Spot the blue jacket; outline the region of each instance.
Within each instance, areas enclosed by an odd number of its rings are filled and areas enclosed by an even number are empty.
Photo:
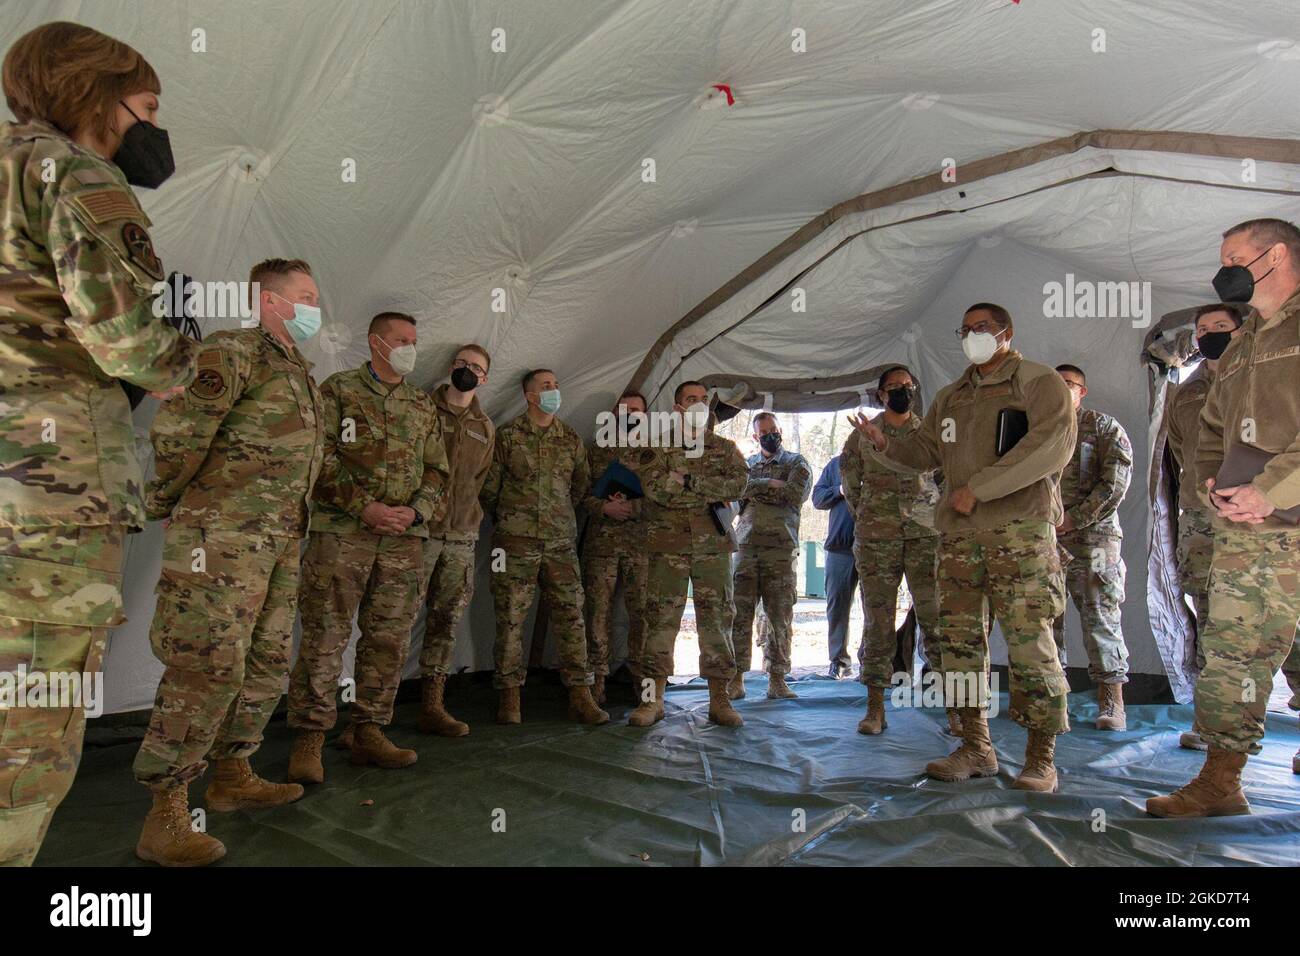
[[[812,500],[814,507],[821,510],[830,510],[828,533],[824,545],[825,551],[848,552],[852,550],[855,526],[851,509],[840,492],[841,477],[839,456],[837,454],[824,468],[813,489]]]

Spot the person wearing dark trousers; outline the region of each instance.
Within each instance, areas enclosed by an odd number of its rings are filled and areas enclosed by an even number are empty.
[[[835,679],[849,679],[852,675],[851,657],[847,647],[850,616],[855,593],[864,600],[858,588],[859,579],[852,551],[854,536],[854,521],[851,509],[846,502],[841,489],[840,459],[837,454],[824,468],[812,491],[812,501],[815,508],[830,511],[827,536],[824,542],[829,656],[830,660],[829,675]],[[864,635],[865,640],[865,606],[864,602]]]

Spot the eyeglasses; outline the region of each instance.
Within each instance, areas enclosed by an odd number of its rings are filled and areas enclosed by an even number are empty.
[[[453,369],[458,368],[467,368],[480,377],[487,376],[487,370],[478,364],[472,363],[462,359],[456,359],[453,364]]]
[[[986,333],[995,335],[1002,331],[1002,328],[994,323],[988,322],[981,322],[972,326],[959,328],[954,333],[959,339],[965,339],[969,333]]]

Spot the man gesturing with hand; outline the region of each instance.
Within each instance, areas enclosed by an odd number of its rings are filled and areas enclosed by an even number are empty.
[[[1011,686],[1010,717],[1029,731],[1025,765],[1014,787],[1054,793],[1058,780],[1053,760],[1055,735],[1068,731],[1066,679],[1058,659],[1051,625],[1064,608],[1065,591],[1055,529],[1064,519],[1058,476],[1073,454],[1077,428],[1069,390],[1051,367],[1028,361],[1009,345],[1014,331],[1010,315],[1001,306],[980,302],[967,310],[957,333],[970,364],[959,379],[940,390],[918,429],[907,436],[888,437],[877,425],[859,417],[853,426],[872,443],[878,461],[899,470],[921,472],[942,468],[945,488],[934,519],[941,536],[939,551],[940,644],[946,705],[958,707],[963,743],[950,757],[927,764],[926,774],[941,780],[964,780],[998,772],[985,714],[976,691],[990,667],[987,637],[990,611],[1001,622],[1008,646]]]

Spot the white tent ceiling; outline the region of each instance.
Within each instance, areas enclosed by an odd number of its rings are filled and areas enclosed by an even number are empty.
[[[529,366],[554,365],[565,393],[565,416],[582,430],[630,378],[649,349],[676,320],[806,222],[842,200],[937,172],[945,158],[962,165],[1085,130],[1161,130],[1286,139],[1297,135],[1293,105],[1300,97],[1300,20],[1293,0],[1265,0],[1229,7],[1206,0],[1072,0],[893,0],[791,3],[756,0],[249,2],[0,2],[0,44],[50,19],[78,20],[129,41],[149,58],[164,81],[162,124],[170,130],[179,172],[145,203],[164,264],[205,280],[240,279],[265,256],[302,256],[313,263],[323,292],[327,330],[310,353],[320,377],[363,360],[365,321],[378,309],[403,308],[419,317],[424,350],[416,381],[438,382],[454,344],[478,339],[495,354],[486,405],[499,420],[521,407],[516,376]],[[1042,169],[1017,172],[1003,203],[864,235],[809,273],[810,311],[798,324],[775,303],[720,339],[724,306],[673,347],[708,345],[682,370],[796,378],[864,369],[902,349],[935,387],[961,367],[951,329],[964,303],[990,297],[1022,315],[1041,314],[1041,284],[1069,272],[1099,280],[1152,280],[1158,314],[1208,293],[1218,231],[1253,214],[1300,217],[1295,197],[1128,176],[1099,178],[1019,196]],[[1141,440],[1146,389],[1132,363],[1142,330],[1042,327],[1019,325],[1019,344],[1049,361],[1068,350],[1100,380],[1094,396]],[[111,709],[147,704],[156,675],[145,638],[157,571],[156,528],[133,539],[127,583],[129,624],[116,632],[109,666]],[[1067,161],[1226,183],[1230,162],[1092,149]],[[461,663],[490,667],[490,616],[479,599]],[[1295,189],[1295,169],[1262,164],[1258,186]],[[770,295],[757,285],[742,296],[750,312]],[[506,289],[507,313],[491,312],[493,289]],[[1139,496],[1131,495],[1124,515],[1141,527]],[[644,159],[655,160],[657,182],[641,181]],[[725,106],[713,84],[729,84],[736,104]],[[792,51],[794,30],[806,34],[806,52]],[[356,182],[342,181],[347,159],[356,161]],[[504,31],[505,51],[493,52],[493,30]],[[194,30],[202,30],[206,52],[194,52]]]

